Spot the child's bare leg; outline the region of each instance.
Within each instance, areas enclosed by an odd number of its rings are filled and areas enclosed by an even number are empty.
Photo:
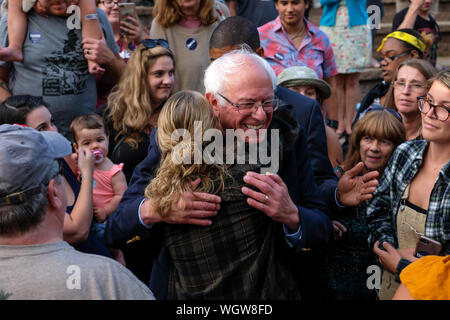
[[[82,33],[83,39],[90,38],[98,39],[99,40],[103,38],[102,30],[100,26],[96,9],[95,0],[79,0],[79,4],[81,13]],[[105,70],[96,63],[94,61],[88,60],[89,73],[94,74],[102,74]]]
[[[0,60],[11,62],[14,61],[23,61],[23,54],[22,50],[27,28],[27,18],[26,14],[22,11],[22,0],[8,0],[8,32],[9,46],[4,48],[0,48]]]

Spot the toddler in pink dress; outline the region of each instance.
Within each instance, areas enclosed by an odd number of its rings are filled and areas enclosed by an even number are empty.
[[[71,124],[70,129],[74,142],[74,147],[76,150],[80,146],[90,149],[95,157],[93,191],[93,204],[95,221],[92,223],[91,231],[103,241],[104,223],[107,218],[117,207],[127,187],[127,183],[124,173],[122,172],[123,164],[115,164],[107,157],[109,144],[109,138],[103,120],[99,115],[92,114],[77,117]]]

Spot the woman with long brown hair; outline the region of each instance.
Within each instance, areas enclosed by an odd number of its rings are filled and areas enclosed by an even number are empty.
[[[110,152],[108,156],[114,163],[124,163],[123,171],[128,181],[131,177],[134,167],[142,161],[146,156],[149,143],[149,134],[156,125],[159,112],[163,104],[172,92],[174,80],[175,57],[164,39],[145,39],[134,51],[129,61],[126,69],[119,82],[108,97],[108,102],[104,109],[99,110],[99,114],[103,112],[110,134]]]

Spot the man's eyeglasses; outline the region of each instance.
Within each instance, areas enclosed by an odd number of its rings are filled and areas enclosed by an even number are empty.
[[[104,0],[100,2],[107,8],[111,8],[115,6],[113,5],[119,5],[119,4],[127,2],[127,0],[114,0],[116,1],[110,0]]]
[[[401,122],[402,122],[402,118],[400,114],[396,111],[393,109],[384,107],[380,105],[373,105],[367,109],[365,113],[366,114],[372,111],[380,111],[384,110],[387,111],[393,115]]]
[[[438,106],[432,103],[427,97],[421,96],[417,97],[418,103],[418,107],[421,113],[426,114],[430,111],[431,108],[434,108],[434,112],[438,120],[442,121],[446,121],[447,120],[449,116],[450,108],[446,106]]]
[[[167,41],[164,39],[145,39],[140,42],[145,46],[145,48],[149,49],[153,48],[157,46],[161,46],[165,48],[169,49],[169,45]]]
[[[386,56],[380,55],[377,57],[376,58],[377,61],[380,62],[384,60],[387,64],[391,63],[397,59],[404,56],[408,55],[412,50],[408,50],[406,51],[401,53],[393,56]]]
[[[399,90],[402,91],[407,87],[409,91],[410,90],[416,92],[421,92],[428,87],[426,86],[428,85],[417,83],[412,83],[408,84],[402,81],[394,81],[393,86],[394,84],[394,88]]]
[[[252,114],[261,106],[265,113],[271,113],[275,111],[278,107],[279,103],[279,99],[275,99],[264,101],[259,104],[255,102],[238,103],[234,103],[224,96],[222,94],[218,93],[218,95],[224,99],[231,105],[236,108],[240,114],[245,115],[247,116]]]

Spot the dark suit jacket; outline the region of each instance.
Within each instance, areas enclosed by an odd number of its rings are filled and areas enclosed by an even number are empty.
[[[320,193],[327,204],[330,213],[340,210],[335,199],[335,193],[338,180],[333,171],[328,155],[326,137],[324,123],[318,102],[286,88],[278,86],[274,94],[281,100],[280,109],[284,109],[289,111],[294,119],[304,128],[306,135],[307,146],[309,157],[312,167],[316,183],[319,187]]]

